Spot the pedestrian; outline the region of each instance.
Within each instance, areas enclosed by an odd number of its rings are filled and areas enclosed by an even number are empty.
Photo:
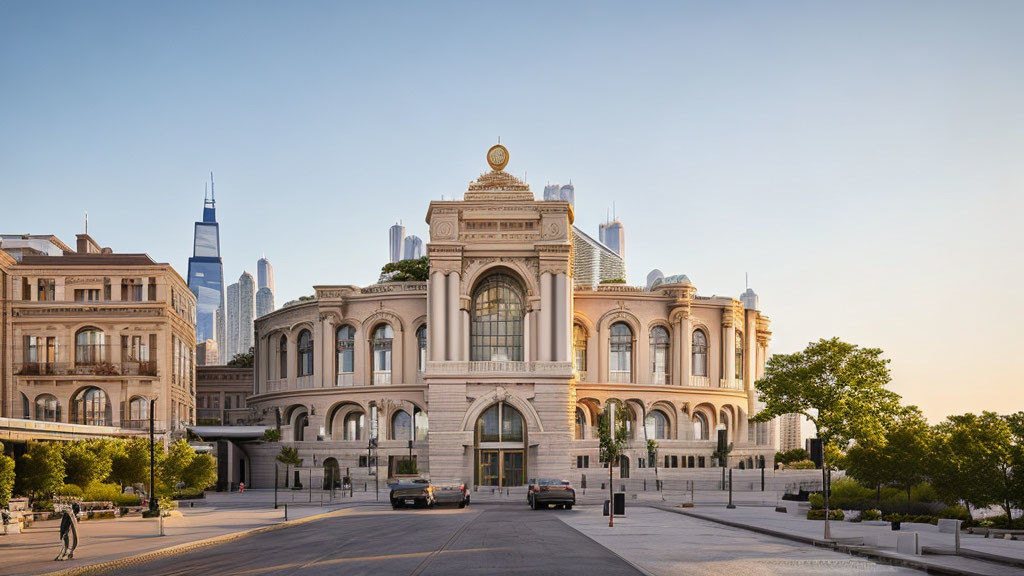
[[[244,494],[245,486],[244,482],[240,482],[239,485],[239,492]]]
[[[80,509],[78,503],[72,503],[70,510],[66,508],[63,514],[59,531],[59,537],[63,542],[62,549],[55,560],[61,561],[73,559],[73,554],[78,544],[77,519],[77,515]]]

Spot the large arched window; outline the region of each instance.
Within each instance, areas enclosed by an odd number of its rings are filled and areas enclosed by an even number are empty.
[[[126,416],[126,420],[128,420],[128,427],[137,428],[143,427],[144,423],[148,423],[149,415],[149,402],[147,398],[140,396],[136,396],[130,399]]]
[[[293,437],[294,441],[299,442],[304,441],[304,437],[305,429],[308,425],[308,415],[304,411],[295,416],[293,426]]]
[[[391,422],[391,440],[408,441],[413,439],[412,434],[412,419],[409,413],[403,410],[398,410],[392,415]]]
[[[72,410],[73,410],[72,419],[75,423],[81,424],[102,426],[111,424],[110,407],[105,393],[102,389],[95,387],[89,387],[79,392],[73,401]]]
[[[587,345],[588,337],[586,329],[581,325],[577,323],[573,327],[573,356],[574,368],[580,375],[581,379],[586,378],[587,366]]]
[[[61,419],[61,412],[59,403],[56,397],[50,394],[40,394],[35,401],[35,419],[40,421],[51,422],[59,422]]]
[[[346,415],[343,422],[343,439],[349,441],[363,440],[364,436],[365,417],[364,412],[351,412]]]
[[[336,331],[336,386],[350,386],[354,384],[354,353],[355,331],[353,327],[347,324],[339,327]]]
[[[744,352],[743,339],[743,335],[741,331],[736,331],[735,336],[735,376],[736,380],[742,380],[744,376],[743,363]]]
[[[475,426],[476,460],[476,484],[486,486],[515,486],[522,485],[525,477],[526,469],[525,449],[526,441],[523,418],[520,412],[507,403],[499,402],[486,409],[478,418]]]
[[[280,378],[282,379],[287,378],[287,364],[288,366],[287,357],[288,356],[287,349],[287,337],[283,334],[279,340],[279,364]]]
[[[610,378],[611,382],[620,383],[632,382],[632,368],[633,334],[632,330],[625,322],[618,322],[611,326],[609,343],[610,349],[609,360]]]
[[[392,367],[392,346],[394,335],[392,327],[387,324],[380,324],[373,331],[371,342],[372,356],[371,361],[372,381],[375,385],[391,383]]]
[[[423,324],[417,329],[416,334],[418,349],[418,370],[421,372],[425,371],[427,356],[427,325]]]
[[[523,327],[524,311],[522,291],[518,282],[509,275],[500,273],[489,276],[478,285],[473,293],[470,334],[470,361],[523,361]]]
[[[661,409],[653,409],[648,414],[646,421],[646,433],[648,438],[657,439],[669,439],[671,430],[668,417]]]
[[[707,336],[703,330],[697,328],[692,335],[692,372],[693,376],[708,377],[708,365],[707,361],[708,351],[708,347]]]
[[[655,326],[650,333],[651,375],[651,380],[652,384],[668,384],[670,375],[669,373],[670,365],[670,339],[668,330],[662,326]]]
[[[709,422],[707,416],[701,411],[696,411],[693,416],[692,420],[695,440],[709,440]]]
[[[99,364],[107,360],[104,351],[104,335],[102,331],[98,329],[89,327],[79,330],[76,334],[76,347],[75,364],[81,366],[90,366]]]
[[[302,330],[299,334],[297,342],[297,376],[307,376],[313,374],[314,350],[314,341],[309,330]]]
[[[575,424],[575,439],[582,440],[586,437],[585,430],[586,432],[586,418],[584,410],[580,407],[576,407]]]

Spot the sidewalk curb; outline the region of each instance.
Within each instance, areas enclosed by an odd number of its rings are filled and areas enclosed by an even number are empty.
[[[651,506],[655,508],[714,523],[820,547],[830,548],[836,551],[852,555],[865,557],[886,564],[911,568],[932,574],[940,574],[954,576],[989,576],[983,573],[956,568],[940,566],[930,563],[917,561],[885,552],[868,549],[863,547],[838,544],[814,538],[797,535],[770,529],[706,516],[670,507]]]
[[[43,573],[42,576],[91,576],[184,553],[199,549],[222,544],[254,535],[273,531],[325,518],[341,515],[350,510],[359,506],[380,503],[374,502],[365,504],[356,503],[330,511],[303,518],[281,522],[237,532],[228,533],[200,540],[183,543],[152,551],[93,564],[50,572]]]

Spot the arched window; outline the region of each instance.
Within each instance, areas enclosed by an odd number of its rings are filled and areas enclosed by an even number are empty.
[[[731,423],[730,414],[728,410],[722,409],[721,411],[720,409],[719,420],[720,423],[719,428],[727,431],[727,437],[730,442],[732,440],[731,427]]]
[[[470,334],[470,361],[523,361],[523,327],[524,311],[522,291],[518,282],[509,275],[500,273],[489,276],[478,285],[473,293]]]
[[[347,324],[339,327],[336,331],[336,386],[350,386],[354,384],[354,343],[355,331],[353,327]]]
[[[31,407],[31,403],[28,397],[23,393],[21,393],[23,414],[23,419],[31,419],[31,412],[30,414]]]
[[[147,398],[140,396],[135,396],[129,401],[127,415],[128,427],[137,428],[141,428],[144,422],[148,424],[149,414],[149,402]]]
[[[76,349],[75,364],[79,366],[90,366],[99,364],[107,360],[104,351],[104,335],[102,331],[95,328],[90,327],[79,330],[76,334]]]
[[[89,387],[82,391],[76,396],[72,406],[73,412],[72,418],[74,422],[79,424],[103,426],[111,423],[110,408],[105,392],[101,389],[96,387]]]
[[[693,376],[708,377],[708,367],[707,358],[708,352],[707,337],[704,330],[698,329],[692,333],[692,372]]]
[[[412,419],[408,412],[402,410],[398,410],[392,415],[391,424],[391,440],[407,441],[412,439]]]
[[[631,365],[633,346],[633,331],[625,322],[617,322],[611,326],[610,335],[610,346],[609,365],[611,382],[620,383],[632,382],[632,374]]]
[[[744,352],[743,339],[743,335],[741,331],[736,331],[735,336],[735,376],[736,380],[742,380],[744,376],[743,363]]]
[[[418,370],[422,373],[425,369],[427,357],[427,325],[423,324],[417,329],[416,334],[418,349]]]
[[[306,413],[302,412],[295,417],[293,425],[293,430],[294,434],[293,437],[294,441],[299,442],[304,441],[304,433],[308,423],[308,417]]]
[[[297,342],[297,357],[298,362],[297,369],[297,377],[305,376],[313,374],[314,348],[314,341],[309,330],[302,330],[299,334]]]
[[[52,422],[60,422],[61,418],[60,406],[56,397],[50,394],[40,394],[35,401],[35,419],[39,421]]]
[[[586,329],[581,325],[577,323],[573,327],[573,354],[574,368],[580,375],[581,380],[586,378],[587,366],[587,343],[588,337]]]
[[[706,415],[701,411],[696,411],[693,416],[692,423],[693,421],[694,437],[695,440],[709,440],[709,422]]]
[[[664,326],[655,326],[650,333],[651,375],[651,380],[652,384],[669,384],[669,379],[670,355],[669,351],[670,343],[669,331]]]
[[[382,384],[386,385],[391,383],[392,358],[392,346],[394,335],[392,327],[387,324],[380,324],[374,329],[371,342],[372,354],[372,360],[371,367],[373,384],[378,385]]]
[[[280,377],[282,379],[287,378],[287,364],[288,366],[287,357],[287,337],[283,334],[279,340],[279,355]]]
[[[362,440],[364,437],[365,416],[363,412],[350,412],[345,417],[343,423],[344,430],[343,435],[344,440],[353,441]]]
[[[582,440],[586,437],[585,430],[586,432],[586,418],[584,410],[579,407],[576,408],[575,423],[575,439]]]
[[[649,412],[646,421],[646,433],[648,438],[659,439],[670,439],[670,425],[668,417],[662,410],[654,409]]]

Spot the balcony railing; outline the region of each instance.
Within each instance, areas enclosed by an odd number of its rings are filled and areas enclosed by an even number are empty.
[[[348,372],[346,373],[337,373],[335,386],[342,387],[347,387],[354,386],[354,372]]]
[[[744,390],[744,383],[742,379],[720,379],[720,388],[732,389],[737,390]]]
[[[624,371],[610,370],[610,382],[615,383],[628,383],[632,382],[631,373],[630,371]]]
[[[670,374],[667,372],[662,372],[656,371],[651,373],[650,377],[651,384],[656,385],[663,385],[670,384]]]
[[[30,376],[80,376],[84,375],[107,376],[144,376],[155,377],[157,373],[157,365],[155,361],[146,362],[131,362],[121,363],[101,362],[94,364],[82,364],[62,362],[56,363],[47,363],[29,362],[14,365],[15,375]]]
[[[690,387],[709,388],[710,386],[710,378],[706,376],[701,376],[691,375],[689,385]]]
[[[428,361],[426,375],[491,374],[495,375],[510,374],[521,374],[571,376],[573,369],[572,362],[556,362],[484,361]]]
[[[390,370],[388,371],[376,371],[372,373],[372,381],[374,385],[390,385],[392,381],[392,374]]]

